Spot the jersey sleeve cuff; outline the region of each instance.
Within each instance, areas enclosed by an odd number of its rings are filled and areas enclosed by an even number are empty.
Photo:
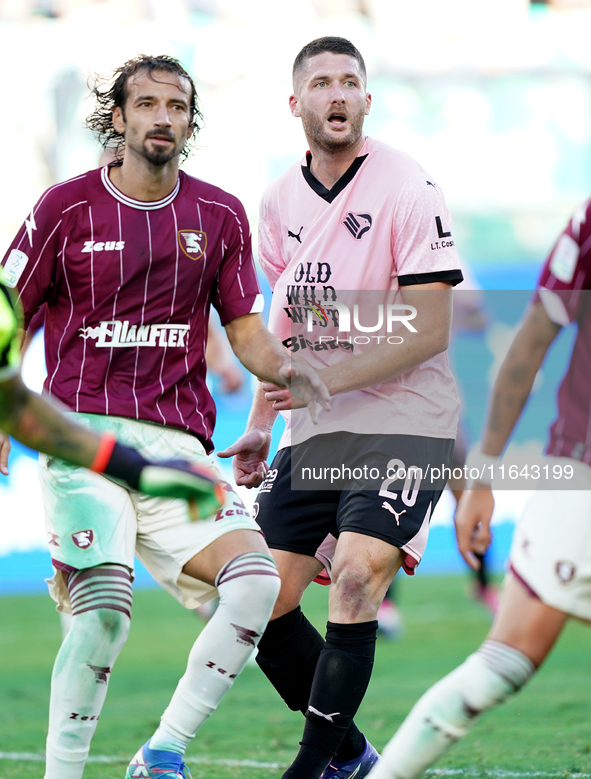
[[[455,286],[463,281],[463,275],[460,269],[446,270],[403,275],[398,277],[399,287],[426,284],[436,282],[445,282]]]
[[[219,311],[221,324],[224,326],[234,319],[247,314],[256,313],[262,313],[264,309],[264,296],[259,292],[255,297],[251,297],[234,301],[230,304],[224,303],[222,309]]]

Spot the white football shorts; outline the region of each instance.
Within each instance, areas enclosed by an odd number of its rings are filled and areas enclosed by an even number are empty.
[[[181,572],[189,560],[219,537],[237,529],[260,530],[232,486],[225,482],[227,501],[213,518],[190,522],[186,501],[148,496],[122,486],[110,478],[45,455],[40,455],[40,473],[49,548],[57,574],[47,581],[51,597],[58,603],[58,611],[70,611],[69,596],[61,570],[90,568],[107,563],[121,564],[133,570],[135,554],[159,584],[186,607],[192,609],[216,596],[216,589]],[[206,454],[201,442],[195,437],[182,431],[120,417],[71,413],[74,420],[101,433],[111,431],[121,443],[134,447],[150,460],[185,459],[218,470],[214,460]]]
[[[511,570],[546,604],[572,616],[587,621],[591,621],[591,468],[579,461],[566,458],[546,457],[543,462],[551,465],[573,465],[573,478],[564,481],[558,490],[539,490],[533,493],[515,530],[509,560]]]

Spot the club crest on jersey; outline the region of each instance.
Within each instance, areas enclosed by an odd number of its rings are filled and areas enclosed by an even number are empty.
[[[186,256],[193,260],[199,259],[205,252],[207,248],[207,233],[197,230],[178,230],[178,240],[181,249]]]
[[[574,564],[570,562],[566,561],[558,561],[556,564],[556,573],[559,580],[563,583],[567,583],[571,581],[575,577],[576,568]]]
[[[94,535],[93,531],[89,529],[89,530],[78,531],[78,532],[72,534],[72,539],[76,546],[82,549],[86,549],[92,545],[94,539]]]
[[[354,239],[359,240],[370,230],[373,221],[371,215],[367,213],[358,213],[348,212],[346,217],[342,223],[346,228]]]

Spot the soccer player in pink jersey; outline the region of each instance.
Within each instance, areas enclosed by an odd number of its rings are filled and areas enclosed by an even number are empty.
[[[45,302],[46,392],[64,403],[81,423],[100,433],[109,432],[156,461],[173,457],[210,465],[215,407],[206,385],[205,351],[210,304],[217,308],[235,354],[258,377],[292,388],[316,416],[316,405],[329,409],[328,391],[313,369],[293,357],[266,328],[260,314],[262,303],[251,253],[249,226],[241,203],[234,196],[179,171],[179,161],[200,120],[194,83],[174,58],[140,56],[119,67],[111,83],[95,87],[98,106],[88,122],[106,146],[116,146],[115,162],[46,190],[24,223],[3,261],[5,283],[18,289],[27,323]],[[155,734],[133,759],[126,775],[183,779],[189,775],[182,758],[186,747],[245,665],[267,622],[279,589],[277,570],[258,527],[228,483],[224,504],[214,517],[189,523],[185,502],[144,497],[96,474],[42,457],[42,484],[55,576],[48,584],[59,609],[73,612],[72,627],[59,652],[53,672],[45,779],[80,779],[106,693],[109,675],[129,630],[134,551],[165,590],[191,609],[219,595],[219,608],[192,648],[186,670]]]
[[[352,720],[369,683],[375,649],[378,608],[395,573],[402,566],[411,576],[424,553],[431,513],[444,487],[444,479],[429,479],[429,465],[449,466],[457,425],[459,401],[446,356],[451,320],[452,286],[463,280],[447,208],[438,183],[410,156],[364,135],[363,124],[371,105],[363,57],[349,41],[330,36],[311,42],[295,57],[291,114],[300,119],[310,148],[305,157],[270,186],[262,199],[259,244],[260,262],[274,291],[269,325],[291,351],[318,368],[332,395],[331,416],[320,411],[317,429],[307,423],[296,399],[273,383],[262,383],[257,391],[245,435],[222,454],[233,457],[237,483],[261,488],[254,507],[281,574],[282,588],[256,659],[289,707],[305,714],[306,722],[299,752],[284,779],[362,779],[378,757]],[[335,539],[326,640],[321,637],[299,609],[303,592],[324,566],[314,555],[330,533]],[[286,412],[286,430],[271,468],[267,471],[270,431],[278,411]],[[413,322],[385,323],[385,312],[406,312]],[[329,472],[330,477],[311,482],[309,473]],[[343,472],[343,478],[332,483],[332,472]]]
[[[423,694],[386,748],[380,762],[370,773],[371,779],[411,779],[419,776],[472,728],[479,715],[515,695],[545,660],[570,617],[591,622],[591,434],[591,361],[589,347],[591,340],[591,200],[579,207],[556,243],[541,273],[536,293],[500,369],[492,393],[488,418],[480,453],[468,460],[468,467],[480,470],[480,479],[473,481],[460,501],[456,518],[457,543],[465,560],[475,568],[475,555],[486,550],[491,540],[490,523],[494,505],[490,477],[499,474],[500,457],[521,414],[548,349],[563,326],[576,325],[578,329],[569,365],[558,392],[558,416],[551,426],[543,465],[530,466],[529,472],[541,487],[533,493],[515,530],[503,592],[498,612],[486,640],[463,664]]]

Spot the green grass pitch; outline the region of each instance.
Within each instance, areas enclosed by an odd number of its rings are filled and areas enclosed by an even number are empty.
[[[585,626],[570,625],[547,663],[524,691],[505,706],[484,716],[471,733],[438,763],[438,769],[474,776],[511,777],[591,775],[591,666],[590,637]],[[481,606],[466,598],[467,577],[418,576],[413,579],[401,578],[399,593],[406,631],[403,640],[393,643],[380,639],[372,682],[356,721],[378,749],[382,748],[420,694],[474,650],[484,637],[491,619]],[[131,636],[114,669],[106,704],[93,743],[84,779],[122,779],[128,760],[153,731],[184,668],[187,655],[201,624],[196,616],[184,610],[167,595],[156,589],[136,592]],[[51,665],[60,641],[59,623],[51,601],[45,596],[0,597],[0,779],[41,779]],[[187,751],[187,761],[194,779],[258,779],[278,777],[296,752],[302,724],[301,714],[289,712],[257,667],[248,666],[211,719],[207,722]],[[305,610],[320,630],[326,620],[327,588],[312,586],[306,596]]]

